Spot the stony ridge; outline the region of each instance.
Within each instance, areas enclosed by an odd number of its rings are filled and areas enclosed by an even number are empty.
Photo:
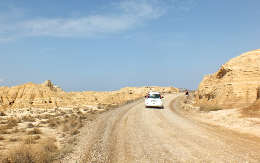
[[[256,50],[250,51],[232,59],[221,67],[216,73],[209,75],[205,76],[200,84],[198,89],[196,93],[196,101],[197,105],[203,105],[211,107],[231,108],[234,107],[245,107],[250,105],[256,101],[260,96],[260,49]]]
[[[70,107],[84,107],[88,106],[105,107],[110,107],[120,105],[132,100],[134,100],[144,96],[150,90],[159,91],[165,93],[169,93],[178,92],[178,89],[173,87],[129,87],[121,89],[117,91],[103,92],[95,92],[91,91],[87,92],[65,92],[60,88],[52,84],[51,81],[47,81],[42,84],[27,83],[22,85],[11,87],[0,87],[0,109],[17,108],[47,108]]]

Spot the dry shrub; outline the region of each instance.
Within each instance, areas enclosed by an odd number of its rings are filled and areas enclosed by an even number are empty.
[[[57,152],[58,149],[56,145],[55,144],[56,139],[50,139],[46,140],[46,141],[42,143],[44,150],[44,151],[53,152],[51,153]]]
[[[82,120],[87,119],[87,114],[83,114],[81,115],[80,116],[81,121]]]
[[[77,111],[77,114],[80,115],[84,115],[82,111]]]
[[[1,134],[11,134],[9,131],[5,130],[1,130],[0,133]]]
[[[40,129],[38,128],[34,128],[34,129],[27,132],[27,134],[32,135],[41,134],[42,133]]]
[[[22,145],[21,146],[13,151],[9,151],[11,152],[1,161],[4,163],[34,163],[35,161],[34,162],[34,157],[30,148],[30,147]]]
[[[18,125],[18,121],[17,120],[13,118],[9,118],[6,126],[7,129],[12,129],[12,128],[17,126]]]
[[[77,120],[72,120],[70,124],[70,127],[75,128],[76,128],[78,124]]]
[[[84,126],[82,122],[80,120],[79,126],[78,124],[78,129],[82,128]]]
[[[18,127],[15,127],[12,131],[12,133],[18,133],[20,130],[19,131]]]
[[[6,139],[2,136],[0,136],[0,140],[4,140]]]
[[[62,131],[65,132],[69,131],[69,128],[65,123],[62,128]]]
[[[76,135],[80,133],[80,131],[76,129],[72,131],[71,134],[72,135]]]
[[[17,138],[10,138],[9,141],[12,142],[16,142],[20,140]]]
[[[0,120],[0,124],[6,124],[8,122],[4,120],[2,120],[1,122]]]
[[[31,123],[28,123],[27,126],[29,128],[33,128],[35,126]]]
[[[62,133],[62,137],[65,137],[67,135],[64,133]]]
[[[25,128],[21,128],[20,127],[19,132],[26,132],[26,129]]]
[[[74,144],[77,140],[77,138],[76,137],[72,137],[68,139],[68,144]]]
[[[64,156],[65,155],[69,153],[73,152],[73,144],[66,144],[62,149],[60,152],[60,154]]]
[[[5,113],[1,111],[0,114],[0,116],[6,116],[6,114]]]
[[[54,142],[49,140],[41,144],[33,145],[26,145],[22,144],[17,148],[14,150],[9,152],[2,162],[5,163],[48,163],[53,162],[58,152],[58,149]]]
[[[40,121],[40,124],[47,124],[49,122],[45,120],[42,121]]]
[[[59,124],[60,126],[60,120],[56,118],[53,118],[48,120],[49,125],[48,126],[52,128],[56,128]]]
[[[35,140],[38,140],[42,137],[39,135],[34,135],[32,138]]]
[[[34,137],[33,136],[29,136],[24,139],[24,144],[35,144],[36,143]]]
[[[201,106],[200,107],[200,111],[206,112],[217,111],[221,110],[223,109],[217,106],[205,105]]]
[[[25,122],[35,122],[36,121],[35,118],[30,115],[26,116],[25,116],[21,119]]]

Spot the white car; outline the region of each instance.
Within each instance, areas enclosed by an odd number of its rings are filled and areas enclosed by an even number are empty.
[[[163,98],[159,92],[151,92],[146,96],[145,97],[145,104],[146,108],[150,107],[154,107],[163,108],[163,103],[162,98]]]

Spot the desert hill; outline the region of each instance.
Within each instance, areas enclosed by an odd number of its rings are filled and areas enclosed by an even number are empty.
[[[110,107],[120,105],[125,103],[129,101],[135,100],[142,97],[151,90],[158,91],[164,93],[169,93],[178,92],[178,89],[173,87],[129,87],[121,89],[117,91],[99,92],[90,91],[84,92],[67,92],[63,91],[60,87],[56,86],[49,80],[41,84],[27,83],[22,85],[11,87],[0,87],[0,109],[13,108],[47,108],[70,107],[84,107],[88,106],[103,107]]]
[[[232,59],[228,62],[226,64],[222,65],[219,71],[213,74],[205,76],[203,80],[200,84],[198,89],[196,93],[196,103],[201,106],[203,105],[207,106],[225,108],[242,107],[246,107],[254,103],[258,99],[260,98],[260,49],[256,50],[250,51]]]

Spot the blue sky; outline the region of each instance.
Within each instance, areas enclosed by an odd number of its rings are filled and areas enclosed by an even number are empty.
[[[59,85],[67,91],[101,90],[112,90],[127,86],[139,86],[152,85],[181,87],[196,89],[204,75],[215,72],[219,67],[230,59],[247,51],[259,48],[260,38],[260,20],[260,0],[242,0],[141,0],[28,0],[0,0],[0,81],[0,85],[15,85],[30,82],[40,83],[48,79]]]

